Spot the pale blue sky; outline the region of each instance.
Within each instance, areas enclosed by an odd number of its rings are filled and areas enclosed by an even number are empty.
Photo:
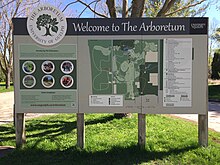
[[[210,7],[209,7],[205,16],[210,18],[210,24],[211,22],[212,21],[216,21],[219,25],[220,23],[220,9],[219,11],[220,5],[220,1],[216,0],[217,1],[213,0],[209,0],[211,3]],[[78,11],[82,10],[84,6],[80,5],[77,5],[75,4],[70,7],[71,8],[73,9],[74,7],[76,11]],[[88,10],[87,10],[83,13],[83,17],[89,17],[93,17],[93,15],[91,16],[91,12]],[[71,0],[67,0],[63,1],[64,3],[65,4],[69,4],[67,3],[71,1],[72,3],[72,0]],[[84,0],[88,3],[92,2],[94,0]],[[129,0],[130,3],[131,0]]]
[[[208,8],[206,16],[210,18],[210,21],[214,19],[215,20],[217,21],[218,20],[220,24],[220,10],[216,8],[219,6],[220,8],[220,1],[218,0],[209,0],[207,1],[211,2],[211,6]],[[68,7],[66,11],[67,13],[70,9],[74,14],[80,13],[83,10],[85,6],[81,5],[79,4],[81,3],[75,3]],[[86,9],[81,17],[93,17],[95,16],[91,13],[89,9]],[[60,4],[60,0],[42,0],[42,2],[48,2],[52,4],[53,5],[58,6],[56,5]],[[73,2],[76,0],[62,0],[62,5],[60,7],[61,11],[69,2]],[[83,0],[83,2],[86,2],[88,4],[94,1],[95,0]],[[104,3],[105,3],[106,0],[100,0]],[[129,0],[129,4],[131,1],[132,0]],[[75,16],[77,16],[76,14]]]
[[[205,16],[209,17],[210,21],[215,20],[213,21],[218,21],[219,24],[220,22],[220,9],[219,11],[220,6],[220,2],[217,3],[212,5],[211,5],[207,11],[207,14]]]

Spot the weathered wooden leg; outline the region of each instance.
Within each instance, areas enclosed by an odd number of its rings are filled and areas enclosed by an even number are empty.
[[[209,146],[208,145],[208,117],[207,113],[206,115],[200,115],[199,113],[198,118],[198,137],[199,145],[205,147]]]
[[[23,147],[26,142],[26,137],[25,128],[25,124],[24,113],[15,113],[15,118],[16,134],[16,147],[19,148]]]
[[[84,113],[77,113],[77,146],[82,149],[85,147],[85,124],[84,117]]]
[[[146,115],[144,114],[140,114],[139,112],[138,117],[138,144],[141,149],[144,149],[145,148],[146,140]]]

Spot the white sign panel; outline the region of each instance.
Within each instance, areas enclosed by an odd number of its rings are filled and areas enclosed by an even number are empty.
[[[192,39],[190,38],[184,38],[174,39],[168,38],[170,39],[165,39],[164,44],[163,70],[163,106],[166,107],[191,107],[192,105]]]
[[[102,106],[106,107],[117,106],[123,106],[123,95],[89,95],[89,106]]]

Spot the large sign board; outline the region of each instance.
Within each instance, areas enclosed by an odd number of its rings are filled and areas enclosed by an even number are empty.
[[[71,18],[67,19],[67,32],[63,39],[52,45],[48,44],[36,43],[35,39],[32,39],[26,27],[28,20],[25,18],[17,18],[13,20],[14,26],[15,75],[15,95],[17,110],[19,112],[66,112],[93,113],[104,112],[109,113],[124,112],[151,113],[188,113],[205,114],[207,110],[207,34],[208,18],[157,18],[123,19],[75,19]],[[57,27],[52,30],[56,31]],[[45,42],[53,42],[49,40]]]

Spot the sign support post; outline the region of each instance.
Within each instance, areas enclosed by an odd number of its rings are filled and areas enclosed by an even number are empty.
[[[138,144],[141,149],[144,149],[145,148],[146,140],[146,114],[144,114],[138,113]]]
[[[84,113],[138,113],[138,144],[142,150],[146,146],[146,114],[198,114],[198,141],[201,146],[208,146],[207,81],[207,76],[203,73],[207,72],[208,18],[169,18],[113,19],[88,19],[70,18],[66,19],[62,12],[52,6],[42,5],[35,9],[28,18],[13,18],[14,29],[13,34],[14,43],[15,95],[16,146],[20,147],[26,142],[24,113],[77,113],[77,146],[82,149],[85,147],[85,128]]]
[[[209,146],[208,145],[208,116],[207,114],[203,115],[199,114],[198,117],[198,137],[199,145],[205,147]]]
[[[82,149],[85,147],[85,124],[84,117],[84,113],[77,113],[77,146]]]
[[[19,148],[23,147],[23,146],[26,142],[26,137],[25,128],[25,124],[24,113],[16,113],[15,116],[15,120],[16,120],[15,124],[16,128],[16,147]]]

